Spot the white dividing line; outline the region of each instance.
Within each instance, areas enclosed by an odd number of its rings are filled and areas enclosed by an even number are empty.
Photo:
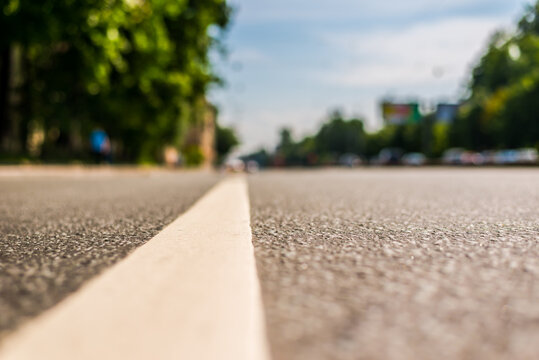
[[[0,350],[0,359],[7,360],[113,359],[252,360],[269,360],[269,354],[265,332],[264,318],[251,238],[247,185],[244,176],[226,178],[201,199],[189,210],[147,243],[136,250],[124,260],[91,281],[80,290],[6,339]]]

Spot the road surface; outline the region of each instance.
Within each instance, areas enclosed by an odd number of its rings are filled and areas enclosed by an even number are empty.
[[[251,177],[250,182],[253,235],[271,346],[275,360],[295,359],[536,359],[539,351],[539,173],[536,169],[366,169],[368,170],[274,172]]]
[[[56,172],[49,171],[36,175],[31,172],[13,176],[0,176],[0,326],[0,339],[26,319],[35,316],[58,302],[70,293],[78,289],[84,282],[122,258],[135,248],[143,244],[184,211],[219,180],[219,176],[205,173],[129,172],[84,171],[78,172],[60,170]]]
[[[472,169],[424,168],[367,169],[269,171],[252,175],[248,178],[252,236],[265,316],[267,336],[273,360],[370,359],[536,359],[539,348],[539,171],[535,169]],[[28,323],[93,277],[106,269],[152,237],[191,205],[220,180],[219,176],[206,173],[136,173],[83,176],[30,176],[26,174],[0,178],[0,338],[16,333],[21,324]]]

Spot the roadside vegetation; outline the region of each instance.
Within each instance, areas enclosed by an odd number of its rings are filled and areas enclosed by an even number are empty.
[[[7,159],[60,160],[85,159],[88,155],[90,133],[97,128],[105,129],[110,137],[117,161],[146,163],[159,162],[164,148],[172,146],[182,151],[187,146],[191,158],[197,160],[197,150],[185,141],[190,129],[199,125],[211,105],[206,100],[207,89],[221,81],[213,69],[209,57],[210,51],[223,51],[222,36],[229,23],[231,10],[225,0],[100,0],[82,1],[60,0],[28,1],[6,0],[0,6],[0,133],[0,157]]]
[[[290,128],[281,129],[279,144],[274,151],[261,150],[247,156],[246,159],[255,160],[262,165],[292,166],[336,164],[340,162],[348,162],[356,156],[363,161],[376,158],[386,149],[396,149],[403,153],[422,153],[429,159],[441,158],[450,148],[460,148],[468,151],[489,153],[506,149],[526,148],[529,153],[539,150],[539,58],[539,2],[528,8],[519,21],[515,32],[499,31],[492,36],[482,57],[471,73],[467,94],[462,99],[460,109],[453,122],[437,122],[434,113],[423,114],[421,122],[398,125],[387,125],[375,133],[367,133],[363,127],[364,119],[347,117],[338,111],[333,111],[317,132],[301,139],[294,139]]]

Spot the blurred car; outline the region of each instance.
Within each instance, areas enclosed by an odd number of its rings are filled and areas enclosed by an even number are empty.
[[[465,151],[461,153],[460,163],[463,165],[483,165],[485,162],[484,156],[480,153],[469,151]]]
[[[518,163],[525,164],[533,164],[537,163],[539,159],[539,155],[537,150],[533,148],[522,148],[524,149],[519,149],[518,154],[518,160],[517,158]]]
[[[516,164],[518,161],[518,157],[519,155],[517,150],[501,150],[496,153],[496,154],[494,158],[495,164],[499,165],[503,165]]]
[[[385,148],[380,151],[380,152],[376,159],[376,164],[379,165],[396,165],[400,163],[402,155],[402,150],[399,148]]]
[[[413,166],[421,166],[425,165],[426,161],[426,157],[424,154],[416,152],[412,152],[414,153],[408,153],[402,156],[402,162],[404,165]]]
[[[257,161],[253,160],[248,160],[246,164],[246,172],[249,173],[255,173],[259,171],[260,167]]]
[[[339,165],[350,167],[358,166],[362,164],[362,160],[361,159],[358,155],[351,153],[346,153],[342,155],[341,155],[338,160]]]
[[[484,150],[486,151],[482,151],[481,154],[483,158],[483,164],[490,165],[495,164],[495,160],[496,152],[492,150]]]
[[[463,154],[465,150],[461,148],[453,148],[446,150],[443,154],[442,159],[442,163],[448,165],[457,165],[462,164],[462,154]]]
[[[230,172],[243,172],[245,168],[245,164],[241,159],[237,158],[234,158],[227,160],[224,165],[224,170]]]

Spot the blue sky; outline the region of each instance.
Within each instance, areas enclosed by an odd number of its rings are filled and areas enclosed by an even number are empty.
[[[238,10],[226,38],[229,54],[228,58],[216,60],[218,70],[227,82],[226,87],[213,90],[209,98],[220,108],[220,121],[237,129],[242,141],[240,151],[244,152],[263,147],[272,149],[277,141],[279,128],[286,126],[292,128],[297,138],[316,130],[331,109],[340,108],[348,115],[364,117],[368,130],[374,131],[382,125],[377,101],[386,95],[400,100],[421,99],[428,101],[454,101],[463,94],[470,67],[477,61],[490,35],[497,29],[510,29],[529,1],[523,0],[298,0],[233,0],[232,3]]]

